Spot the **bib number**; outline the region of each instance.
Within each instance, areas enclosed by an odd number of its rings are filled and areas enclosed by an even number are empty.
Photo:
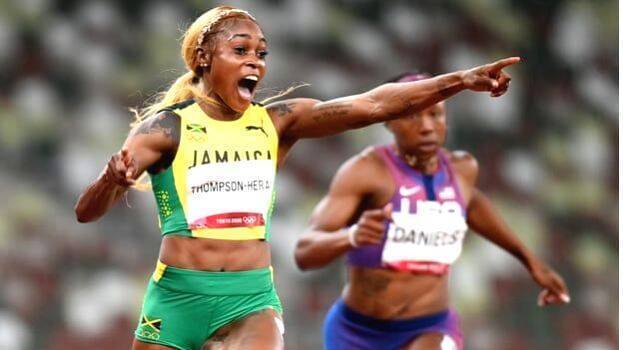
[[[392,269],[435,274],[447,274],[448,267],[460,256],[463,240],[467,227],[461,212],[461,206],[456,201],[449,201],[441,203],[432,201],[417,201],[417,213],[401,211],[392,213],[393,222],[389,226],[382,256],[383,265]]]

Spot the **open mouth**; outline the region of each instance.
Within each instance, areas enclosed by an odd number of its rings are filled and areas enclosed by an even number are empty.
[[[258,77],[255,75],[248,75],[241,79],[238,83],[238,90],[241,96],[246,100],[251,101],[253,94],[258,83]]]
[[[436,148],[437,146],[437,142],[433,141],[429,141],[425,142],[422,142],[418,143],[418,147],[422,149],[429,149]]]

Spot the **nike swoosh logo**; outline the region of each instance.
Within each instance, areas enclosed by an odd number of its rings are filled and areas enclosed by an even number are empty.
[[[410,188],[403,186],[402,185],[399,189],[399,194],[402,196],[406,197],[411,196],[417,193],[421,190],[421,187],[419,186],[410,187]]]

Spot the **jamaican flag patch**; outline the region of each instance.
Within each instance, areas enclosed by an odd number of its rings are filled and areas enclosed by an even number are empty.
[[[200,124],[190,123],[186,125],[186,130],[192,133],[207,134],[207,128]]]
[[[159,333],[161,329],[162,322],[162,318],[151,318],[147,316],[142,316],[140,327],[146,327],[151,329],[151,330]]]

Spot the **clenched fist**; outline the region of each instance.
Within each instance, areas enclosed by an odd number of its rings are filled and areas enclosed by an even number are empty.
[[[135,159],[132,157],[127,149],[122,149],[121,151],[112,156],[107,165],[104,176],[105,176],[107,180],[123,187],[129,187],[135,184],[135,180],[137,175],[137,170],[138,168]]]
[[[380,244],[382,241],[387,222],[392,220],[392,204],[390,202],[381,209],[366,210],[362,214],[358,222],[349,228],[348,235],[349,241],[353,247],[358,247],[364,245]]]

